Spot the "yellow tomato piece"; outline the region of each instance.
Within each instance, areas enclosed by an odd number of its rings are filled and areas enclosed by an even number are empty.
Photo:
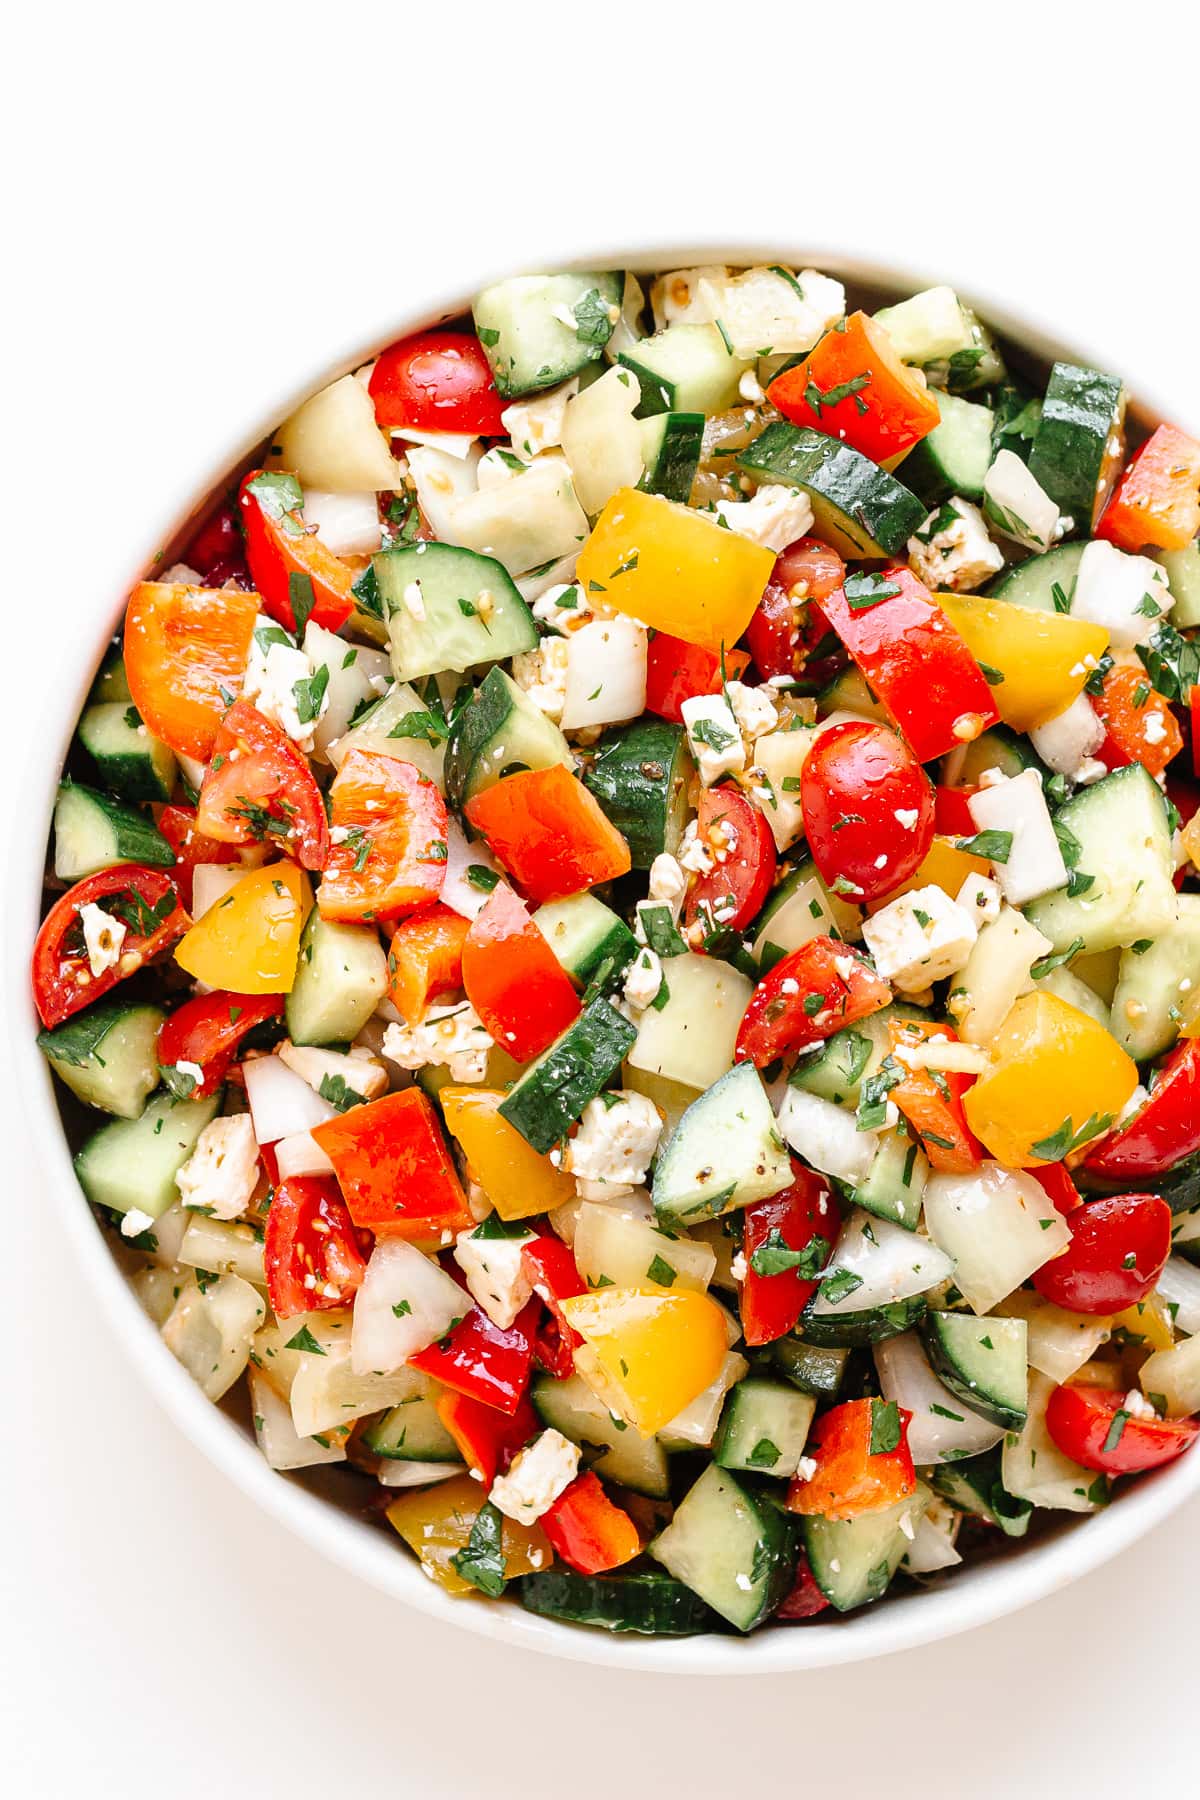
[[[518,1220],[562,1206],[575,1198],[575,1180],[552,1164],[547,1156],[537,1153],[497,1110],[505,1096],[502,1090],[452,1085],[441,1088],[439,1096],[447,1129],[461,1146],[473,1177],[482,1187],[503,1221]]]
[[[756,609],[776,560],[773,552],[714,522],[714,517],[634,488],[620,489],[603,508],[578,557],[577,578],[585,594],[596,592],[604,606],[632,616],[649,626],[714,651],[736,644]]]
[[[1163,1304],[1157,1295],[1152,1293],[1143,1300],[1114,1315],[1112,1319],[1112,1327],[1124,1329],[1136,1343],[1140,1339],[1151,1351],[1170,1350],[1174,1346],[1175,1338],[1173,1329]]]
[[[982,596],[939,593],[935,597],[978,661],[1004,677],[992,689],[994,702],[1004,722],[1023,733],[1057,716],[1073,701],[1096,666],[1108,643],[1108,628],[1061,614],[1041,611]]]
[[[700,1292],[661,1289],[648,1284],[634,1288],[606,1288],[562,1303],[569,1323],[586,1341],[576,1352],[576,1368],[607,1406],[648,1438],[670,1422],[718,1377],[727,1349],[724,1315],[715,1302]]]
[[[964,1102],[968,1124],[998,1161],[1010,1167],[1034,1166],[1060,1159],[1086,1127],[1094,1133],[1101,1120],[1111,1122],[1130,1098],[1137,1084],[1137,1067],[1103,1026],[1054,994],[1035,991],[1015,1001],[992,1043],[993,1067],[966,1091]],[[1055,1154],[1040,1154],[1035,1146],[1053,1147]]]
[[[404,1491],[385,1509],[389,1522],[418,1557],[425,1572],[439,1586],[454,1596],[471,1597],[482,1590],[462,1577],[453,1564],[453,1557],[466,1548],[477,1516],[487,1496],[481,1485],[466,1474],[430,1487]],[[525,1527],[503,1516],[501,1541],[506,1577],[511,1578],[550,1566],[554,1559],[553,1550],[540,1526]]]
[[[946,836],[935,836],[925,857],[915,872],[908,880],[868,906],[868,911],[873,913],[903,894],[932,885],[937,886],[951,898],[955,899],[967,877],[973,873],[989,878],[992,865],[986,860],[958,849],[954,838]]]
[[[312,890],[306,874],[291,862],[282,861],[248,872],[191,927],[176,947],[175,956],[182,969],[210,987],[248,994],[289,993],[294,982],[301,932],[312,903]]]

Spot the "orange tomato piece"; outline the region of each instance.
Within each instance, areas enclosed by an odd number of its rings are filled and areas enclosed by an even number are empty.
[[[419,1024],[431,999],[462,987],[462,953],[470,922],[439,902],[404,920],[393,935],[388,956],[388,996],[409,1025]]]
[[[596,799],[568,769],[558,766],[513,774],[468,800],[465,810],[469,822],[486,837],[492,849],[530,899],[539,903],[570,896],[630,871],[631,857],[628,843],[607,818]]]
[[[259,605],[259,595],[232,588],[211,589],[172,583],[143,582],[134,588],[127,605],[124,638],[124,662],[132,700],[151,734],[180,754],[207,762],[222,717],[241,689]]]
[[[1146,674],[1139,668],[1116,666],[1108,671],[1095,707],[1106,726],[1109,738],[1126,762],[1140,762],[1152,776],[1158,776],[1183,748],[1183,735],[1168,701],[1152,687]],[[1102,749],[1099,754],[1103,760],[1111,762]]]
[[[443,885],[448,853],[446,805],[435,784],[409,762],[356,749],[350,751],[329,790],[332,842],[317,899],[321,916],[332,920],[351,921],[397,918],[436,902]]]
[[[1161,424],[1130,460],[1094,533],[1127,551],[1186,548],[1200,531],[1200,441],[1173,426]]]
[[[921,375],[900,360],[885,329],[860,310],[832,328],[802,362],[780,374],[769,386],[768,398],[792,423],[811,427],[847,443],[878,463],[904,454],[940,423],[939,403]]]

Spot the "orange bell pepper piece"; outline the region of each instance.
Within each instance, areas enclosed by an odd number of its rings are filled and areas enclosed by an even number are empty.
[[[447,1129],[462,1148],[471,1174],[485,1192],[502,1220],[518,1220],[559,1208],[577,1197],[573,1178],[554,1166],[545,1155],[539,1154],[497,1110],[505,1097],[504,1090],[465,1086],[444,1086],[438,1095]]]
[[[444,883],[448,854],[446,805],[435,784],[408,761],[352,749],[346,757],[328,792],[333,829],[346,834],[332,843],[317,897],[322,918],[348,922],[399,917],[434,903]]]
[[[860,310],[830,329],[802,362],[778,375],[768,388],[768,399],[793,423],[813,428],[845,442],[880,464],[904,454],[940,423],[939,403],[922,375],[902,362],[885,329]]]
[[[1105,676],[1102,691],[1096,701],[1096,709],[1106,726],[1109,739],[1097,754],[1110,768],[1135,761],[1139,762],[1156,778],[1183,748],[1183,735],[1168,701],[1154,689],[1142,669],[1115,665]]]
[[[124,639],[124,665],[132,699],[149,733],[179,753],[207,762],[218,727],[233,697],[240,693],[259,607],[259,595],[232,588],[215,589],[145,581],[134,588],[127,605]]]
[[[388,994],[405,1022],[413,1026],[419,1022],[431,1000],[462,987],[462,952],[470,922],[439,902],[403,921],[394,933],[388,955]]]
[[[492,849],[530,899],[539,904],[572,895],[628,872],[632,863],[628,843],[605,816],[597,800],[568,769],[558,766],[513,774],[468,800],[465,809],[469,822],[486,837]]]
[[[470,927],[462,948],[463,987],[482,1022],[497,1044],[519,1062],[529,1061],[541,1053],[571,1024],[581,1011],[579,997],[547,941],[514,891],[502,884],[497,887]]]
[[[834,1407],[815,1422],[805,1446],[805,1456],[814,1460],[818,1467],[808,1479],[793,1477],[787,1497],[787,1509],[802,1515],[848,1520],[886,1508],[916,1492],[915,1470],[907,1441],[907,1426],[912,1413],[882,1399],[853,1400]]]
[[[1095,535],[1109,540],[1126,551],[1186,548],[1200,531],[1200,441],[1171,425],[1160,425],[1135,454],[1118,481],[1110,501],[1095,529]]]
[[[982,1163],[982,1151],[967,1123],[962,1098],[976,1077],[965,1073],[908,1067],[901,1052],[914,1050],[934,1039],[957,1043],[957,1034],[947,1024],[908,1020],[892,1020],[888,1022],[892,1057],[905,1072],[902,1080],[890,1090],[890,1096],[921,1140],[921,1145],[933,1169],[945,1172],[966,1172]]]
[[[396,1237],[421,1242],[470,1227],[472,1220],[459,1179],[445,1144],[432,1103],[421,1089],[413,1087],[352,1108],[313,1128],[312,1135],[330,1159],[354,1223],[382,1237]]]
[[[641,1547],[640,1535],[633,1519],[607,1497],[597,1476],[589,1472],[578,1477],[552,1504],[540,1521],[550,1543],[562,1560],[579,1572],[590,1575],[598,1574],[625,1564],[638,1555]]]

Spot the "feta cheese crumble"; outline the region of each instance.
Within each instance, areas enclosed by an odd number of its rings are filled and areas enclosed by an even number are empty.
[[[761,486],[750,499],[718,501],[717,510],[727,527],[778,553],[811,530],[814,517],[810,500],[804,491],[774,484]]]
[[[681,711],[692,751],[703,783],[709,787],[728,774],[741,772],[745,766],[745,751],[740,726],[730,706],[721,694],[695,696],[682,702]]]
[[[629,966],[625,976],[623,988],[625,1000],[634,1011],[641,1011],[650,1006],[660,991],[663,975],[660,959],[653,950],[647,948],[640,951]]]
[[[561,445],[563,425],[567,404],[578,392],[578,377],[559,386],[512,403],[501,411],[501,422],[511,439],[514,452],[529,459],[541,452]]]
[[[743,734],[751,742],[763,735],[772,732],[780,721],[772,690],[765,687],[753,687],[736,680],[725,683],[725,695]]]
[[[930,588],[970,592],[1005,565],[1003,555],[989,537],[982,513],[975,505],[955,495],[944,505],[934,511],[907,546],[910,563],[921,580]]]
[[[259,1175],[259,1152],[250,1114],[243,1114],[213,1119],[202,1131],[192,1155],[175,1176],[184,1207],[195,1210],[207,1209],[213,1217],[226,1220],[238,1217],[245,1209],[253,1195]]]
[[[562,1162],[563,1169],[583,1181],[634,1186],[643,1182],[661,1134],[662,1121],[651,1100],[633,1091],[618,1090],[589,1101],[576,1132],[567,1143]]]
[[[516,1523],[530,1527],[543,1515],[577,1476],[581,1450],[554,1428],[548,1428],[515,1457],[507,1473],[493,1482],[489,1497],[498,1510]]]
[[[519,653],[512,658],[512,677],[539,710],[556,723],[562,718],[567,692],[569,661],[569,647],[565,636],[545,637],[536,650]]]
[[[565,583],[559,582],[550,587],[534,601],[531,609],[535,618],[560,634],[569,635],[596,617],[595,603],[588,599],[577,582]]]
[[[77,910],[83,932],[90,971],[94,977],[99,977],[119,963],[123,943],[127,934],[127,926],[95,903],[87,902]]]
[[[323,691],[313,706],[312,669],[304,650],[279,641],[260,642],[257,632],[252,640],[243,686],[242,698],[252,703],[258,711],[278,725],[304,754],[312,754],[315,728],[327,708],[329,695]],[[305,700],[304,710],[312,716],[301,719],[300,712],[302,695]]]
[[[508,1329],[533,1293],[533,1285],[523,1266],[522,1248],[535,1240],[535,1233],[526,1230],[512,1236],[486,1235],[486,1230],[459,1233],[453,1255],[464,1275],[470,1294],[499,1329]]]
[[[879,974],[902,992],[914,993],[958,971],[965,965],[978,935],[975,919],[938,886],[932,885],[899,896],[863,922],[863,934]]]
[[[488,1052],[494,1044],[472,1005],[465,1001],[453,1007],[436,1006],[429,1008],[417,1024],[392,1023],[386,1028],[381,1047],[383,1056],[404,1069],[415,1071],[427,1066],[446,1066],[455,1082],[478,1083],[485,1079]]]

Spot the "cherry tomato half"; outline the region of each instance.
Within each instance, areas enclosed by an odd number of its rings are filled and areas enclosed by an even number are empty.
[[[1088,1172],[1116,1182],[1133,1182],[1162,1174],[1200,1149],[1200,1037],[1181,1041],[1166,1062],[1150,1090],[1149,1097],[1126,1124],[1106,1138],[1083,1164]]]
[[[190,999],[164,1021],[158,1036],[157,1055],[160,1066],[197,1065],[203,1072],[203,1079],[193,1088],[190,1098],[211,1095],[222,1082],[242,1039],[256,1027],[283,1013],[283,996],[252,996],[224,990],[216,990]]]
[[[725,784],[703,791],[698,802],[697,837],[717,860],[710,871],[697,877],[687,896],[684,912],[685,927],[698,926],[703,935],[743,929],[759,913],[774,880],[777,858],[773,835],[764,814],[747,800],[734,785]]]
[[[818,936],[782,958],[756,986],[739,1027],[734,1059],[752,1061],[761,1068],[785,1053],[796,1051],[888,1005],[892,988],[842,941]]]
[[[1072,1241],[1063,1254],[1042,1266],[1032,1277],[1035,1288],[1044,1298],[1068,1310],[1091,1314],[1110,1314],[1135,1305],[1154,1289],[1170,1251],[1172,1217],[1169,1205],[1160,1197],[1147,1194],[1127,1194],[1098,1199],[1072,1210],[1067,1216]]]
[[[757,668],[764,678],[798,676],[821,641],[832,632],[819,607],[819,602],[842,586],[845,574],[843,561],[837,552],[814,537],[804,537],[787,547],[779,556],[762,597],[746,631],[746,641]]]
[[[235,845],[273,838],[307,869],[323,869],[329,854],[329,837],[324,802],[305,757],[282,729],[248,702],[239,700],[230,708],[217,733],[212,758],[202,784],[197,813],[197,828],[210,838]]]
[[[51,1029],[140,969],[185,932],[191,922],[171,878],[161,870],[125,862],[82,879],[57,901],[40,927],[34,946],[31,974],[35,1004],[45,1026]],[[92,974],[80,920],[80,908],[94,903],[126,927],[118,961],[99,975]]]
[[[417,430],[488,436],[504,435],[501,402],[485,352],[476,337],[456,331],[441,329],[413,335],[381,353],[370,376],[369,388],[380,429],[402,433],[405,425]]]
[[[1131,1474],[1157,1467],[1178,1457],[1200,1434],[1200,1423],[1192,1420],[1150,1420],[1128,1414],[1122,1406],[1122,1395],[1110,1389],[1083,1385],[1057,1387],[1050,1397],[1046,1411],[1046,1428],[1059,1451],[1084,1467],[1114,1475]]]
[[[334,1181],[326,1177],[295,1177],[281,1182],[275,1189],[265,1227],[264,1258],[268,1299],[278,1317],[345,1306],[362,1283],[366,1271],[350,1216]]]
[[[820,875],[826,883],[856,901],[882,898],[914,874],[928,852],[934,835],[934,791],[920,764],[895,732],[880,724],[845,722],[820,732],[805,762],[801,778],[801,802],[806,836]]]

